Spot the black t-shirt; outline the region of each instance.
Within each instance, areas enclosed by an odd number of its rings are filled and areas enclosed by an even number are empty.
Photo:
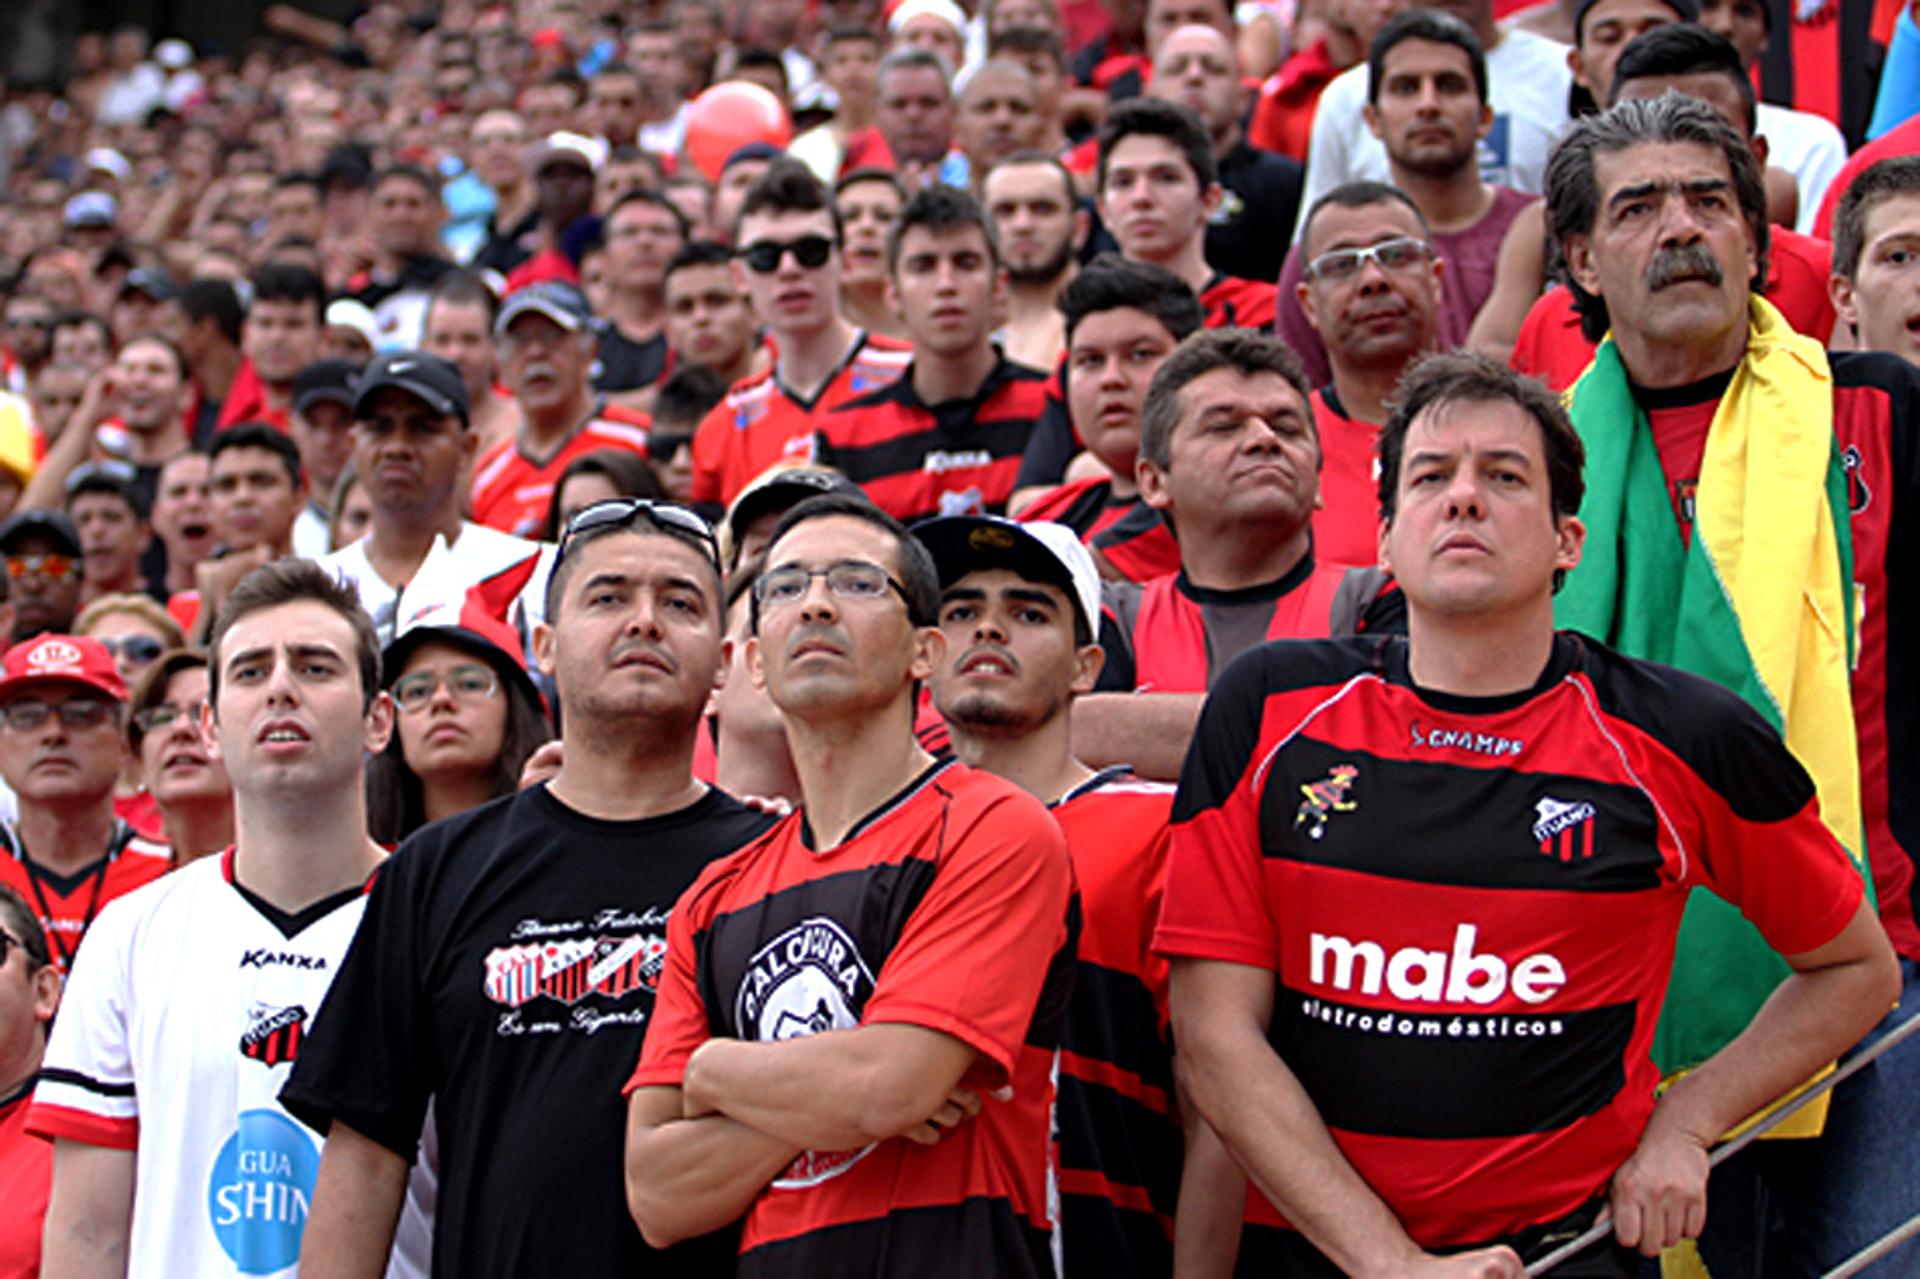
[[[664,956],[668,912],[704,866],[758,836],[772,821],[715,790],[680,812],[639,822],[602,821],[573,812],[540,785],[426,828],[408,840],[377,876],[361,926],[281,1097],[288,1109],[322,1132],[334,1118],[412,1160],[429,1100],[434,1102],[440,1145],[433,1274],[448,1277],[605,1274],[710,1276],[730,1274],[737,1238],[728,1231],[658,1254],[647,1248],[629,1214],[624,1193],[625,1082],[638,1059]]]
[[[1258,281],[1277,280],[1290,242],[1290,230],[1296,218],[1303,184],[1303,169],[1297,160],[1252,148],[1243,141],[1235,145],[1219,163],[1219,176],[1224,198],[1210,220],[1205,239],[1205,256],[1212,269],[1223,274]]]
[[[598,362],[592,381],[595,390],[604,393],[624,392],[650,386],[659,380],[666,368],[668,347],[664,332],[656,333],[654,337],[644,342],[636,342],[628,338],[612,323],[607,323],[599,329]]]

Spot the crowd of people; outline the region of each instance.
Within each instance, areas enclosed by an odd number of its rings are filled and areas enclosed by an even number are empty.
[[[1920,133],[1902,126],[1854,152],[1832,121],[1757,98],[1754,69],[1789,17],[1774,0],[1153,0],[516,0],[374,3],[344,25],[278,4],[230,51],[129,28],[81,38],[63,80],[6,86],[0,135],[0,1276],[426,1275],[1487,1276],[1693,1276],[1920,1273],[1919,1051],[1898,1044],[1920,987],[1920,676],[1909,665],[1920,623]],[[1766,1135],[1708,1170],[1713,1147],[1756,1114]]]

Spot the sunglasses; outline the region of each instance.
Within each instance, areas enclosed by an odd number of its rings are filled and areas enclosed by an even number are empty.
[[[717,572],[724,576],[718,541],[714,529],[704,518],[684,506],[642,498],[616,498],[595,503],[579,511],[568,520],[559,542],[555,560],[556,569],[583,535],[626,527],[643,520],[662,532],[694,541],[711,560]]]
[[[76,559],[59,553],[48,553],[7,557],[7,574],[11,579],[18,580],[37,575],[56,580],[63,580],[79,572],[79,564]]]
[[[804,269],[815,269],[825,265],[836,246],[830,238],[816,234],[799,237],[791,241],[762,240],[737,251],[736,256],[745,262],[750,269],[759,274],[771,274],[778,270],[782,260],[788,252],[792,253],[798,265]]]
[[[103,638],[98,641],[113,658],[139,666],[144,666],[156,660],[164,650],[162,642],[154,637],[141,635],[131,635],[122,637]]]
[[[1330,281],[1342,281],[1355,276],[1369,261],[1377,263],[1384,271],[1395,273],[1411,269],[1429,260],[1433,251],[1426,242],[1410,237],[1396,237],[1364,248],[1334,250],[1313,259],[1306,267],[1305,274],[1312,278]]]

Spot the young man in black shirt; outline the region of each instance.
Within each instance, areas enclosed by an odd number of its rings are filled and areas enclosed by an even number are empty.
[[[671,905],[706,863],[758,835],[769,822],[690,776],[693,740],[721,664],[723,628],[718,553],[710,528],[685,509],[626,500],[599,504],[576,516],[561,544],[533,652],[556,681],[565,730],[564,765],[552,780],[425,830],[405,844],[375,883],[365,921],[284,1095],[289,1107],[329,1133],[302,1258],[304,1274],[379,1276],[429,1100],[433,1102],[441,1157],[432,1272],[441,1276],[556,1274],[718,1274],[731,1265],[731,1240],[696,1240],[666,1255],[649,1255],[623,1201],[621,1083],[632,1069],[651,1015]]]

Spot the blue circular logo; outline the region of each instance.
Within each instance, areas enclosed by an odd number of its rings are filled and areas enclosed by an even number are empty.
[[[236,1130],[214,1160],[208,1188],[209,1221],[218,1241],[243,1275],[269,1275],[296,1264],[320,1162],[319,1146],[303,1127],[278,1110],[258,1109],[242,1113]]]

